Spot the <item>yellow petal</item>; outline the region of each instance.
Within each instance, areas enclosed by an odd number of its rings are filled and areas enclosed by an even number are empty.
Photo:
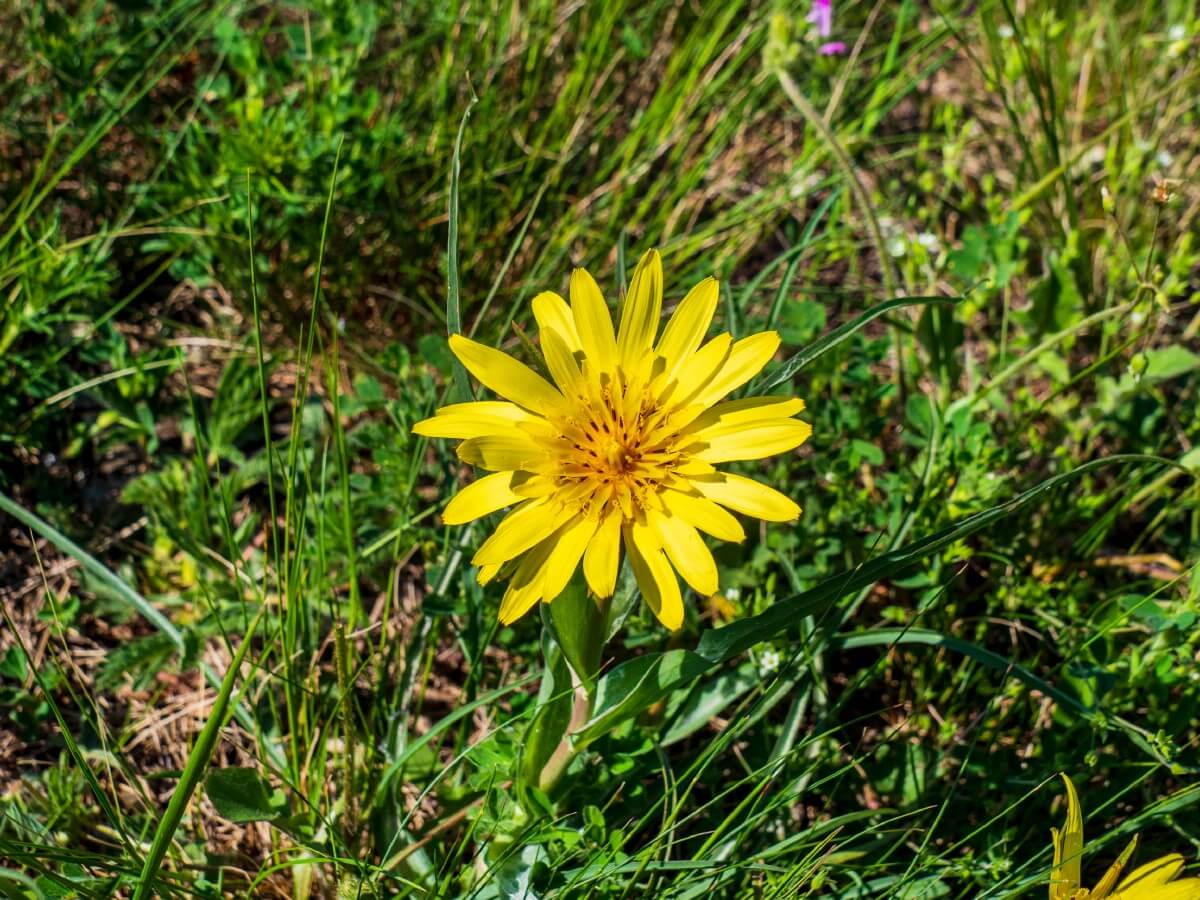
[[[1049,900],[1059,900],[1067,895],[1069,889],[1067,885],[1059,882],[1062,853],[1062,844],[1061,835],[1058,829],[1051,825],[1051,832],[1053,852],[1053,858],[1049,888]]]
[[[621,515],[617,509],[610,509],[599,525],[594,538],[588,545],[584,555],[583,565],[585,577],[592,592],[602,598],[610,597],[614,593],[618,573],[620,552]]]
[[[553,549],[553,539],[545,539],[527,553],[517,566],[509,583],[501,604],[498,617],[503,625],[511,624],[525,614],[540,599],[543,580],[546,572],[545,563]]]
[[[1076,791],[1068,776],[1061,774],[1067,789],[1067,816],[1064,828],[1061,832],[1055,832],[1055,862],[1051,879],[1051,898],[1068,896],[1080,886],[1081,861],[1083,845],[1083,819]]]
[[[504,436],[489,435],[465,440],[456,448],[459,458],[471,465],[493,471],[516,470],[534,470],[547,464],[548,457],[544,449],[517,429],[513,429],[511,434]]]
[[[478,566],[503,563],[515,557],[549,537],[568,519],[574,514],[573,510],[556,504],[552,505],[546,500],[530,500],[517,507],[505,517],[495,531],[480,547],[472,559],[472,564]]]
[[[564,340],[572,352],[580,352],[582,348],[571,310],[564,299],[556,293],[547,291],[537,295],[532,302],[533,313],[540,332],[549,329],[556,331]]]
[[[711,500],[745,515],[768,521],[778,522],[793,521],[799,517],[801,509],[795,502],[778,491],[751,479],[729,473],[718,473],[714,476],[693,478],[689,480],[692,487]]]
[[[544,379],[527,366],[503,352],[473,341],[459,334],[450,336],[449,344],[452,351],[477,380],[496,393],[528,409],[544,413],[555,413],[563,408],[563,399],[560,393]]]
[[[727,333],[721,333],[706,343],[693,355],[682,364],[676,375],[676,381],[668,385],[667,391],[662,398],[663,402],[693,410],[684,423],[689,422],[702,412],[706,407],[692,402],[692,398],[722,369],[726,362],[732,345],[732,337]]]
[[[793,449],[806,441],[811,434],[811,426],[804,421],[788,419],[777,419],[743,425],[717,426],[705,432],[709,436],[701,443],[694,445],[689,451],[694,458],[711,463],[739,460],[759,459]]]
[[[655,513],[651,510],[647,516],[648,523],[655,532],[659,543],[676,569],[690,586],[699,594],[706,597],[716,593],[718,586],[718,570],[712,555],[695,528],[680,517]]]
[[[661,258],[657,251],[652,249],[645,253],[634,271],[626,298],[622,307],[617,339],[620,364],[627,371],[634,365],[648,355],[652,347],[661,316],[663,285],[663,275]]]
[[[1132,897],[1136,891],[1159,888],[1171,880],[1183,868],[1184,858],[1179,854],[1169,854],[1138,867],[1129,873],[1120,883],[1119,893],[1123,895],[1128,891]],[[1185,883],[1196,879],[1184,879]],[[1200,887],[1200,880],[1196,883]]]
[[[699,391],[692,402],[709,407],[747,382],[759,372],[773,356],[781,340],[776,332],[768,331],[759,333],[735,342],[730,349],[729,355],[720,369]]]
[[[804,410],[805,402],[797,398],[760,396],[719,403],[709,408],[683,429],[686,433],[700,435],[709,428],[719,428],[776,418],[787,418],[795,415]]]
[[[682,598],[677,580],[665,555],[658,545],[652,532],[645,524],[636,522],[631,525],[623,525],[622,530],[630,564],[643,597],[661,623],[670,630],[677,630],[683,623]]]
[[[442,514],[445,525],[456,525],[469,522],[508,506],[521,502],[523,498],[514,492],[512,485],[515,473],[508,471],[494,473],[479,479],[463,488],[449,501]]]
[[[561,593],[574,574],[587,547],[598,526],[598,519],[591,517],[579,516],[562,527],[554,538],[555,546],[545,564],[545,573],[542,585],[541,597],[546,602],[551,602]]]
[[[1108,898],[1113,888],[1116,884],[1122,871],[1135,851],[1138,843],[1138,838],[1136,834],[1129,842],[1118,858],[1108,869],[1089,896],[1095,900],[1102,900]]]
[[[617,357],[617,347],[610,315],[600,290],[592,276],[583,268],[573,270],[570,283],[570,298],[573,317],[584,354],[599,371],[614,371]]]
[[[543,497],[556,492],[559,488],[553,477],[542,475],[529,476],[526,472],[518,472],[517,476],[525,476],[523,481],[515,477],[512,486],[513,492],[524,499]]]
[[[478,569],[477,576],[477,580],[480,585],[485,585],[495,578],[502,567],[500,564],[494,564],[483,566]]]
[[[1123,889],[1111,896],[1110,900],[1200,900],[1200,878],[1187,878],[1164,885],[1144,887],[1133,887],[1127,890]]]
[[[656,350],[657,354],[666,360],[665,377],[670,379],[699,347],[710,325],[719,297],[718,281],[710,276],[692,288],[674,311],[665,328]]]
[[[500,401],[479,401],[447,405],[438,410],[434,416],[414,424],[411,429],[414,434],[438,438],[464,439],[491,434],[506,434],[518,423],[543,420],[512,403]]]
[[[541,331],[540,337],[542,348],[548,371],[564,395],[571,399],[581,396],[583,392],[580,369],[565,339],[554,329],[546,328]]]
[[[665,490],[660,495],[663,503],[670,515],[679,516],[696,528],[712,536],[724,541],[741,542],[745,537],[745,533],[737,519],[724,509],[706,498],[683,493],[675,490]]]

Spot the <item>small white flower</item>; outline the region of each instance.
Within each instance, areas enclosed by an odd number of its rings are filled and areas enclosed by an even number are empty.
[[[907,243],[902,236],[897,236],[886,239],[887,251],[892,257],[899,258],[905,256],[907,249]]]
[[[724,595],[727,600],[731,602],[736,602],[740,597],[740,588],[731,586],[725,589]]]
[[[1173,156],[1168,150],[1164,149],[1158,152],[1155,158],[1160,168],[1166,169],[1170,167],[1174,160]]]
[[[834,471],[830,470],[825,473],[824,478],[827,482],[832,483],[835,481],[835,476]]]
[[[1170,27],[1167,32],[1167,39],[1173,42],[1184,40],[1187,36],[1187,30],[1185,26],[1181,24],[1175,24]]]
[[[1009,24],[1002,24],[997,27],[997,34],[1004,39],[1011,39],[1014,35],[1014,30]]]
[[[767,648],[761,652],[758,659],[760,675],[765,676],[772,674],[780,668],[782,661],[782,657],[780,653],[773,648]]]
[[[940,241],[934,233],[927,231],[923,231],[918,234],[916,239],[918,244],[931,254],[936,254],[940,252],[941,246]]]
[[[1135,310],[1130,315],[1131,324],[1135,326],[1140,326],[1145,321],[1146,317],[1145,313],[1140,310]]]

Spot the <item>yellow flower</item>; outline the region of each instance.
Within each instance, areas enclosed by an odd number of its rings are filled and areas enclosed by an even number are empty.
[[[1049,890],[1050,900],[1152,900],[1200,900],[1200,878],[1174,879],[1185,864],[1180,854],[1169,854],[1137,868],[1118,883],[1121,873],[1136,848],[1137,836],[1133,838],[1093,890],[1080,887],[1083,843],[1083,820],[1077,794],[1071,780],[1064,774],[1063,779],[1067,789],[1067,818],[1063,831],[1051,828],[1054,850],[1054,859]]]
[[[449,346],[468,371],[504,400],[453,404],[412,427],[418,435],[463,440],[456,450],[462,460],[491,472],[457,493],[442,513],[446,524],[461,524],[510,506],[514,507],[472,558],[483,584],[504,570],[512,575],[500,609],[501,622],[512,623],[540,600],[548,603],[562,592],[581,562],[588,586],[599,598],[613,595],[623,545],[641,592],[662,624],[674,631],[683,623],[683,606],[675,569],[699,595],[712,595],[718,588],[717,567],[698,530],[726,541],[742,541],[745,532],[729,510],[771,521],[794,521],[801,510],[790,498],[751,479],[716,471],[714,463],[761,458],[796,448],[810,436],[811,426],[794,418],[805,404],[787,396],[721,401],[762,369],[780,345],[777,333],[764,332],[735,341],[727,332],[703,343],[718,300],[718,284],[711,276],[694,287],[676,308],[656,342],[661,313],[663,276],[660,255],[651,249],[635,269],[616,332],[598,285],[583,268],[572,272],[569,305],[557,294],[544,291],[532,300],[542,353],[553,384],[507,354],[453,334]]]

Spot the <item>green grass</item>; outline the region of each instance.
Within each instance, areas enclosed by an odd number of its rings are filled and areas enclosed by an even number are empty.
[[[802,4],[303,2],[279,5],[131,0],[117,4],[36,4],[0,12],[0,514],[0,890],[7,896],[539,897],[1043,897],[1050,873],[1049,827],[1064,816],[1056,772],[1072,775],[1088,812],[1088,883],[1140,832],[1140,861],[1171,851],[1200,857],[1200,455],[1200,250],[1196,246],[1200,21],[1190,3],[978,3],[968,15],[946,3],[834,4],[847,56],[820,56]],[[664,633],[623,573],[614,607],[629,614],[604,646],[587,720],[574,722],[572,751],[555,755],[576,703],[570,670],[592,666],[567,636],[589,606],[569,597],[511,627],[498,625],[499,588],[477,586],[468,559],[494,523],[443,529],[437,512],[466,474],[449,447],[408,432],[440,402],[471,390],[443,341],[457,329],[528,358],[529,300],[586,264],[612,298],[648,246],[664,253],[668,307],[709,272],[723,281],[718,323],[738,335],[777,327],[785,345],[757,386],[804,397],[815,436],[800,452],[745,468],[802,503],[798,525],[751,528],[746,543],[716,548],[724,597],[689,597],[683,630]]]

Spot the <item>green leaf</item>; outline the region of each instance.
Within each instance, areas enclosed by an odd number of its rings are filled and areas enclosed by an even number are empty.
[[[565,590],[549,604],[540,604],[544,621],[571,668],[591,693],[595,678],[599,671],[606,630],[605,616],[586,590],[581,578],[577,576],[570,582]]]
[[[581,747],[623,722],[639,714],[672,690],[709,670],[713,665],[711,661],[696,653],[685,649],[678,649],[661,653],[644,655],[620,664],[599,680],[592,717],[572,738],[577,747]]]
[[[1078,698],[1055,687],[1006,657],[967,641],[932,630],[900,627],[873,629],[835,637],[831,643],[844,649],[854,649],[873,646],[889,646],[914,645],[934,647],[963,655],[989,668],[1013,677],[1075,712],[1087,712],[1087,708]]]
[[[1200,356],[1180,345],[1175,345],[1164,348],[1148,350],[1145,355],[1147,364],[1143,374],[1144,379],[1154,381],[1166,381],[1183,375],[1200,368]]]
[[[806,366],[850,337],[871,321],[892,310],[903,307],[937,304],[953,305],[959,298],[931,297],[913,297],[909,298],[898,298],[881,303],[835,329],[813,344],[791,357],[752,389],[750,393],[758,394],[769,392],[772,388],[787,382]]]
[[[206,794],[220,815],[227,820],[240,824],[273,820],[286,813],[286,799],[280,790],[272,790],[269,784],[255,769],[247,767],[228,767],[212,770],[207,777],[205,785]]]
[[[789,303],[782,307],[778,329],[783,343],[794,346],[803,344],[813,339],[824,329],[826,322],[826,311],[822,304],[809,300],[802,300]]]
[[[447,336],[462,333],[462,320],[460,302],[460,281],[458,261],[459,215],[459,202],[462,144],[469,115],[477,100],[472,90],[471,98],[463,112],[453,149],[448,197],[447,278],[446,318]],[[455,357],[451,365],[454,377],[454,394],[456,399],[466,401],[472,398],[469,378],[464,366]]]
[[[577,744],[584,745],[644,710],[674,690],[762,642],[784,634],[805,616],[822,616],[841,599],[881,580],[897,575],[923,559],[994,524],[1037,499],[1091,471],[1110,466],[1145,463],[1179,468],[1178,464],[1160,457],[1129,454],[1097,459],[1050,478],[1003,503],[966,518],[931,535],[884,554],[852,570],[833,576],[807,591],[778,602],[759,614],[704,633],[694,651],[680,649],[638,657],[616,667],[599,680],[593,716],[576,735]]]
[[[762,680],[753,667],[744,665],[737,669],[721,672],[713,678],[696,686],[688,695],[676,715],[672,718],[659,743],[665,746],[678,742],[699,730]]]

